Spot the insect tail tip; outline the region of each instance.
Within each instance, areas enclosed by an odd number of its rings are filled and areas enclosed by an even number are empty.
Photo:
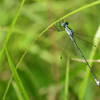
[[[100,83],[96,78],[95,80],[96,84],[100,87]]]

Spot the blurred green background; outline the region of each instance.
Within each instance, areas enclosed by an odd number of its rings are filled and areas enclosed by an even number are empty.
[[[64,32],[58,32],[51,29],[50,29],[44,33],[31,47],[25,56],[18,69],[18,73],[21,79],[23,85],[30,99],[31,100],[64,100],[64,95],[65,73],[66,65],[61,63],[61,59],[60,58],[62,54],[64,47],[61,43],[65,45],[67,41],[63,37],[67,34]],[[37,36],[52,23],[57,20],[63,16],[76,9],[90,3],[94,2],[96,0],[26,0],[19,14],[19,16],[15,25],[13,31],[9,40],[7,44],[7,48],[11,58],[15,66],[16,66],[20,59],[22,55],[28,47]],[[100,4],[99,4],[86,9],[72,15],[63,20],[70,22],[69,26],[75,31],[76,31],[90,35],[94,36],[99,26],[100,22]],[[21,0],[0,0],[0,50],[1,50],[12,21],[15,15],[20,4]],[[78,100],[78,96],[80,87],[80,85],[85,76],[86,65],[85,63],[76,61],[70,60],[69,84],[68,99],[71,100]],[[6,56],[5,51],[0,62],[0,100],[2,100],[3,95],[5,91],[6,87],[12,73],[9,66]],[[92,75],[90,74],[89,80],[87,86],[86,92],[85,93],[84,100],[100,100],[100,89],[95,83]],[[18,100],[18,96],[16,94],[15,87],[16,84],[14,79],[13,79],[6,97],[6,100]],[[100,80],[100,63],[96,62],[98,63],[93,63],[92,67],[95,73],[99,80]],[[85,48],[86,46],[82,49],[84,54],[88,59],[88,57],[90,53],[89,49]],[[96,53],[94,60],[95,59],[96,60],[100,58],[100,52]]]

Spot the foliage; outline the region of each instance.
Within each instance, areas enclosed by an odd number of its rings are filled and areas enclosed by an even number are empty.
[[[85,63],[77,61],[72,60],[72,55],[70,51],[66,52],[68,56],[67,64],[62,64],[60,58],[62,54],[64,46],[59,44],[63,42],[66,46],[67,40],[64,39],[66,32],[58,32],[49,28],[55,24],[62,19],[69,22],[69,26],[75,31],[81,32],[87,34],[85,35],[90,35],[94,36],[99,26],[99,21],[100,15],[99,11],[100,7],[100,1],[90,1],[92,2],[86,0],[82,1],[78,0],[67,0],[69,1],[63,0],[59,1],[55,0],[47,0],[49,1],[43,0],[26,0],[24,3],[24,0],[20,1],[20,0],[6,0],[0,0],[0,27],[1,25],[0,32],[0,100],[4,99],[5,100],[22,100],[26,95],[26,100],[30,99],[31,100],[64,100],[62,99],[69,100],[78,100],[78,98],[85,100],[99,100],[100,97],[99,94],[100,91],[98,86],[95,83],[93,78],[91,74],[86,84],[85,85],[81,85],[85,77],[86,67],[88,68]],[[87,44],[85,44],[85,47],[81,47],[84,54],[88,59],[90,54],[92,56],[91,49],[89,51]],[[93,69],[98,79],[100,79],[99,70],[99,63],[93,63]],[[93,59],[99,59],[100,52],[98,52]],[[67,69],[68,69],[66,72],[66,65],[68,66]],[[14,66],[16,66],[16,71]],[[14,74],[14,79],[13,77]]]

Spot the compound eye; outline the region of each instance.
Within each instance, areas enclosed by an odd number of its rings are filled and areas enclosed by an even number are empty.
[[[62,23],[62,26],[65,26],[65,23]]]
[[[70,23],[66,22],[64,23],[67,25]]]

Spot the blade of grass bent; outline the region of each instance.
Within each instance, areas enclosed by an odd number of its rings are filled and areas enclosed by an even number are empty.
[[[88,67],[86,67],[86,74],[82,83],[81,84],[79,94],[78,98],[79,96],[79,100],[83,100],[84,98],[85,93],[88,81],[89,77],[90,71]],[[94,50],[95,52],[96,50],[97,49],[93,47],[91,52],[90,55],[89,59],[93,59],[95,54]],[[100,38],[100,25],[96,33],[95,37],[96,37]],[[94,44],[98,47],[98,45],[100,41],[99,39],[96,39],[96,41],[94,37]],[[90,62],[89,65],[92,66],[92,62]]]
[[[42,32],[41,35],[48,29],[55,24],[61,20],[62,20],[67,17],[73,14],[85,9],[98,4],[100,3],[100,0],[99,0],[97,1],[96,1],[86,5],[79,8],[67,14],[59,19],[53,23]]]
[[[5,47],[7,59],[8,59],[9,65],[12,72],[15,80],[19,88],[22,95],[24,99],[25,100],[29,100],[28,96],[23,86],[19,76],[12,61],[6,48],[7,47]]]
[[[19,62],[16,67],[17,69],[18,67],[26,54],[29,49],[38,38],[44,33],[52,26],[56,23],[64,18],[69,16],[77,12],[92,6],[100,3],[100,1],[97,1],[92,3],[79,8],[74,11],[73,11],[61,18],[50,25],[41,33],[40,34],[30,45],[26,50],[22,56]]]
[[[22,0],[21,4],[20,5],[14,18],[12,22],[9,30],[7,34],[6,39],[2,48],[0,52],[0,61],[2,56],[2,55],[4,51],[5,46],[6,46],[9,39],[14,26],[18,17],[20,11],[25,1],[26,0]]]

